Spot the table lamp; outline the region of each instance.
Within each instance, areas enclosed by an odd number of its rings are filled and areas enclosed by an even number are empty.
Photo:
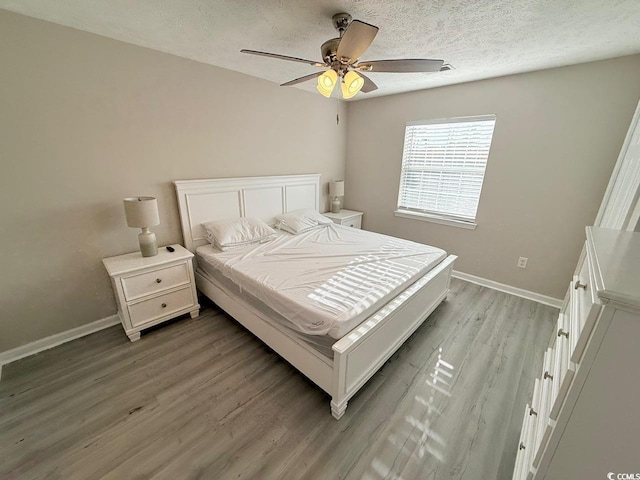
[[[344,180],[337,180],[330,183],[330,196],[334,197],[332,204],[332,213],[339,213],[341,210],[340,205],[340,201],[338,197],[344,196]]]
[[[155,234],[149,230],[149,227],[160,224],[156,197],[132,197],[124,199],[124,203],[127,225],[130,227],[142,228],[142,232],[138,236],[140,248],[143,257],[149,257],[157,255],[157,247]]]

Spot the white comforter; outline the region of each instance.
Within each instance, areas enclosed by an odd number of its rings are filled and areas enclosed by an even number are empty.
[[[337,225],[331,225],[294,236],[283,231],[271,242],[222,252],[209,245],[197,248],[199,262],[204,261],[220,271],[242,289],[250,293],[294,324],[302,332],[314,335],[328,335],[336,339],[343,336],[445,258],[446,252],[438,248],[371,232]]]

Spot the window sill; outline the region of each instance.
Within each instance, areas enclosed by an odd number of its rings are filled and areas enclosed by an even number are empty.
[[[475,222],[453,219],[432,214],[415,212],[404,210],[396,210],[394,213],[395,216],[405,218],[429,222],[466,229],[474,230],[478,226]]]

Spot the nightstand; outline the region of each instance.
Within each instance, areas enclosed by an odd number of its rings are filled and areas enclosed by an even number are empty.
[[[199,309],[192,262],[193,254],[180,245],[171,245],[176,251],[170,252],[164,247],[158,249],[158,255],[151,257],[144,257],[138,252],[103,259],[103,263],[111,279],[118,306],[118,313],[125,331],[131,341],[138,340],[142,330],[188,312],[193,319],[199,315]]]
[[[323,213],[323,215],[331,219],[335,223],[341,225],[348,226],[360,229],[362,224],[362,220],[363,212],[354,211],[350,210],[343,209],[338,213],[330,213],[332,212]]]

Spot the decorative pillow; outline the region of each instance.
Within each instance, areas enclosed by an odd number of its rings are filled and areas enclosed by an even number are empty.
[[[266,242],[271,239],[276,232],[261,220],[254,218],[245,217],[241,218],[225,219],[208,222],[202,224],[207,233],[207,238],[211,244],[223,251],[233,248],[253,244]]]
[[[300,234],[316,228],[322,227],[333,223],[332,220],[326,217],[314,210],[309,209],[307,210],[300,210],[289,213],[276,216],[276,227],[293,234]]]

